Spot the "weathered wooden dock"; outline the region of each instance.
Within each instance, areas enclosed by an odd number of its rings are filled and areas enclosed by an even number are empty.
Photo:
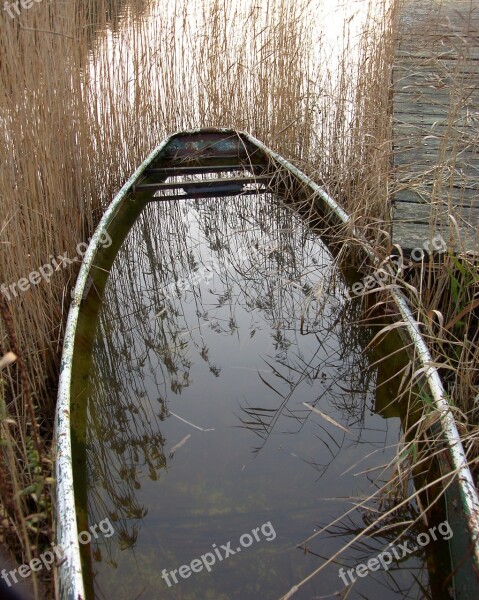
[[[479,40],[479,0],[403,0],[399,14],[398,38],[393,75],[393,168],[392,190],[394,201],[393,224],[393,243],[400,244],[406,254],[415,248],[420,248],[437,233],[441,233],[448,246],[456,252],[479,252]]]

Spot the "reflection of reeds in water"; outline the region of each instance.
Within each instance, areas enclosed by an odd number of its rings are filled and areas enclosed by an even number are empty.
[[[271,347],[264,365],[269,374],[256,373],[273,397],[272,405],[261,408],[241,404],[238,426],[245,426],[263,438],[260,450],[273,430],[289,419],[291,433],[299,431],[311,413],[299,402],[300,410],[289,408],[288,402],[302,385],[311,387],[320,379],[325,391],[311,402],[319,404],[324,395],[356,431],[351,443],[361,443],[361,431],[368,402],[374,394],[377,369],[368,369],[369,359],[364,349],[371,333],[355,323],[350,309],[327,289],[341,293],[345,287],[329,253],[294,213],[268,195],[256,198],[196,200],[148,204],[124,243],[112,270],[102,304],[93,354],[93,371],[85,393],[88,397],[87,449],[89,521],[109,513],[120,534],[122,546],[134,546],[139,525],[147,510],[135,498],[145,476],[156,481],[174,457],[166,458],[166,445],[172,444],[162,436],[162,421],[169,416],[170,399],[191,385],[190,369],[197,358],[206,363],[213,377],[226,377],[222,364],[213,363],[214,348],[207,346],[201,333],[205,326],[221,334],[236,335],[235,307],[246,307],[248,312],[259,311],[271,329]],[[186,316],[186,297],[179,287],[164,297],[172,282],[191,281],[201,265],[208,266],[214,261],[216,306],[226,308],[230,318],[222,321],[211,318],[211,293],[205,305],[205,286],[212,289],[212,284],[192,284],[188,292],[188,320]],[[331,458],[323,465],[311,458],[310,465],[321,477],[342,448],[344,433],[337,435],[318,424],[318,442],[327,447]],[[304,356],[297,342],[303,337],[314,341],[315,352]],[[320,282],[325,298],[311,299]],[[254,339],[256,325],[252,321],[248,334]],[[151,389],[158,390],[153,399]]]
[[[305,233],[298,232],[297,218],[283,208],[274,209],[261,201],[256,209],[247,199],[241,209],[237,200],[233,210],[225,210],[219,199],[205,203],[190,200],[190,206],[182,207],[180,203],[147,207],[138,224],[126,241],[110,277],[111,285],[107,288],[99,323],[100,333],[94,352],[94,363],[102,378],[91,382],[98,399],[89,403],[94,412],[97,405],[104,425],[105,441],[119,433],[127,436],[136,430],[126,420],[116,433],[110,430],[111,421],[120,415],[120,426],[125,418],[122,411],[143,410],[145,365],[160,394],[162,417],[168,414],[167,398],[169,393],[179,394],[188,385],[191,360],[187,355],[192,345],[197,353],[216,376],[220,371],[209,360],[209,348],[201,343],[201,335],[193,336],[194,329],[200,331],[209,310],[204,307],[200,285],[191,288],[196,315],[196,324],[188,323],[190,330],[185,330],[183,301],[180,290],[164,299],[164,291],[172,282],[190,278],[204,259],[198,252],[199,244],[185,217],[187,211],[196,210],[202,233],[215,260],[216,274],[224,291],[217,299],[218,305],[229,306],[230,321],[210,323],[217,331],[235,332],[234,306],[238,304],[263,311],[269,323],[276,324],[277,337],[272,342],[282,360],[288,360],[290,344],[286,338],[293,324],[298,322],[299,305],[288,291],[288,283],[297,286],[306,273],[318,268],[318,264],[306,266],[304,256]],[[236,243],[251,249],[255,260],[237,264]],[[265,236],[278,249],[258,252],[255,247]],[[117,401],[111,401],[111,411],[104,411],[104,397],[114,394]],[[146,423],[155,418],[154,414],[141,414]],[[234,287],[240,288],[241,296],[231,295]],[[165,381],[170,381],[170,389],[165,388]],[[158,361],[151,365],[152,355]],[[99,462],[108,466],[103,457]],[[166,310],[156,314],[165,305]],[[260,253],[264,261],[258,261]]]
[[[243,406],[245,415],[242,421],[243,425],[253,431],[264,440],[261,446],[255,449],[259,452],[282,416],[296,420],[299,430],[312,412],[309,408],[305,410],[303,406],[293,412],[288,406],[289,401],[301,384],[312,386],[319,380],[322,384],[322,393],[312,401],[312,405],[320,405],[323,397],[342,414],[343,419],[359,429],[350,440],[361,444],[361,429],[364,423],[368,395],[374,392],[376,376],[375,370],[369,368],[369,357],[363,350],[367,339],[360,327],[351,324],[351,309],[340,304],[331,306],[328,301],[328,310],[321,315],[312,331],[307,334],[313,337],[317,349],[313,357],[304,356],[293,346],[285,357],[281,351],[264,360],[271,373],[270,377],[257,373],[265,385],[279,398],[277,408]],[[345,438],[342,433],[338,438],[327,431],[327,427],[321,427],[323,435],[318,435],[318,442],[329,450],[330,461],[323,465],[310,463],[322,476],[330,463],[340,451]],[[279,332],[276,339],[277,347],[282,348],[288,343]]]
[[[378,515],[377,510],[360,510],[365,527],[347,515],[342,522],[332,526],[328,524],[318,526],[329,538],[338,538],[342,541],[349,537],[357,540],[349,549],[347,562],[341,556],[337,557],[337,566],[347,570],[361,564],[367,565],[368,561],[384,552],[392,553],[392,547],[396,548],[397,555],[402,558],[404,543],[410,551],[415,546],[414,556],[418,557],[417,561],[412,560],[411,553],[404,555],[404,561],[392,562],[385,575],[371,570],[367,576],[376,579],[384,577],[387,586],[404,599],[414,599],[418,597],[418,589],[421,590],[421,598],[432,600],[439,597],[430,592],[424,549],[418,547],[416,540],[417,536],[421,531],[420,527],[412,525],[418,522],[420,516],[413,507],[409,506],[391,516],[391,522],[379,525],[366,535],[362,535],[365,528],[376,520]],[[312,540],[298,546],[299,551],[306,552],[326,561],[331,557],[321,553],[321,546]],[[407,562],[407,570],[409,577],[405,578],[401,572],[403,568],[402,562]],[[350,588],[345,594],[355,593],[355,584],[349,578]]]

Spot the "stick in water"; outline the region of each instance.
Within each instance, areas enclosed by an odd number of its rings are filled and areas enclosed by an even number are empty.
[[[325,420],[335,426],[347,433],[351,435],[351,431],[346,428],[339,423],[331,417],[328,415],[324,413],[315,407],[305,402],[303,402],[304,407],[305,406],[313,412],[319,415]]]
[[[172,448],[169,454],[169,458],[171,459],[176,451],[178,449],[184,445],[188,440],[191,436],[191,434],[187,434],[182,440],[172,447]]]
[[[204,432],[209,431],[213,431],[216,429],[212,428],[208,429],[204,429],[188,421],[181,417],[170,411],[169,410],[169,414],[177,418],[187,424],[199,430]]]

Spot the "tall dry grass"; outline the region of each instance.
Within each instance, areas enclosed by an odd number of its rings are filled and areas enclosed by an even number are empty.
[[[397,38],[396,33],[398,9],[398,2],[366,3],[365,17],[359,29],[351,29],[351,23],[345,23],[342,38],[344,45],[337,62],[328,63],[327,56],[323,62],[324,81],[320,107],[321,114],[320,145],[326,153],[315,160],[317,178],[323,180],[331,195],[337,199],[353,217],[356,226],[361,228],[366,236],[374,245],[383,243],[388,236],[390,225],[389,183],[391,166],[392,136],[392,114],[391,75]],[[351,64],[351,55],[357,59]]]

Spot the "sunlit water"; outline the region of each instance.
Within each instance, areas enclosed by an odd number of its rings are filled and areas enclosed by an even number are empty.
[[[112,537],[101,536],[85,549],[87,582],[94,587],[96,598],[273,599],[282,596],[376,518],[373,513],[353,507],[376,489],[377,468],[393,457],[400,427],[394,389],[384,382],[394,365],[370,366],[379,356],[365,348],[373,333],[357,323],[360,306],[345,299],[346,283],[333,265],[329,250],[294,213],[270,196],[249,197],[150,203],[143,211],[120,248],[108,280],[94,336],[92,362],[87,386],[76,384],[74,417],[81,431],[86,410],[85,462],[77,461],[77,478],[86,474],[84,489],[77,489],[80,526],[95,523],[108,518],[116,531]],[[428,587],[424,551],[357,580],[349,598],[424,598],[418,582]],[[350,568],[379,554],[398,533],[397,528],[390,537],[374,536],[350,548],[300,590],[295,597],[305,599],[325,596],[345,588],[338,572],[340,566]],[[298,545],[321,528],[339,518],[338,524],[307,542],[308,554]]]

